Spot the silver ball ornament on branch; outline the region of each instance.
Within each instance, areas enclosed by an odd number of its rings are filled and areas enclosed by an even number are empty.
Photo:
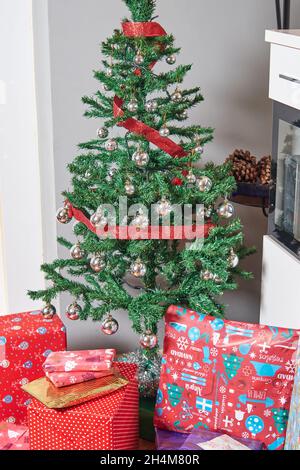
[[[157,207],[157,213],[160,215],[158,216],[164,217],[170,214],[172,207],[170,201],[169,201],[165,198],[162,199],[162,200],[158,202]]]
[[[203,192],[209,192],[211,189],[213,184],[211,179],[209,177],[205,176],[201,176],[198,181],[198,186],[200,191]]]
[[[90,217],[90,221],[93,226],[96,227],[104,227],[107,225],[108,221],[107,217],[101,213],[100,212],[96,212]]]
[[[44,319],[49,320],[53,318],[55,316],[56,312],[56,308],[52,305],[49,303],[45,305],[41,311],[42,315]]]
[[[145,167],[149,162],[149,154],[143,150],[138,150],[133,154],[132,158],[133,162],[139,167]]]
[[[188,117],[188,112],[189,111],[185,110],[181,112],[179,116],[181,119],[187,119]]]
[[[156,335],[152,332],[149,330],[148,330],[140,336],[140,344],[142,347],[142,348],[150,350],[154,349],[157,345],[158,343],[158,339]]]
[[[134,59],[134,63],[139,66],[143,65],[144,63],[144,57],[140,51],[138,51],[138,52]]]
[[[66,315],[68,319],[72,321],[76,321],[80,319],[80,314],[82,313],[82,309],[80,305],[76,302],[74,302],[67,307],[66,311]]]
[[[193,149],[194,153],[201,155],[204,153],[204,148],[202,144],[201,145],[201,140],[199,137],[196,141],[194,151]]]
[[[111,78],[113,75],[113,69],[114,68],[111,67],[107,68],[105,73],[108,78]]]
[[[176,103],[180,103],[182,101],[183,97],[182,93],[178,87],[173,94],[171,96],[171,100]]]
[[[230,268],[235,269],[239,264],[239,259],[238,255],[233,251],[235,250],[231,250],[230,256],[229,256],[228,260],[230,267]]]
[[[80,244],[81,243],[78,243],[72,247],[70,251],[71,257],[75,260],[81,260],[85,257],[86,253],[85,252],[82,248]]]
[[[104,127],[97,129],[97,136],[101,139],[107,138],[108,136],[108,129]]]
[[[112,152],[117,150],[118,148],[118,144],[116,140],[114,139],[110,139],[105,143],[105,147],[107,151]]]
[[[206,270],[201,272],[201,278],[205,281],[209,281],[214,279],[214,276],[210,271]]]
[[[167,64],[172,65],[174,65],[176,62],[176,58],[175,54],[171,54],[173,55],[168,56],[166,59]]]
[[[217,210],[219,216],[225,219],[229,219],[233,217],[235,212],[235,210],[233,204],[231,203],[226,199],[222,204],[220,204]]]
[[[188,184],[192,185],[196,183],[197,179],[193,172],[190,170],[187,176],[187,180]]]
[[[134,98],[130,100],[127,106],[127,110],[131,113],[136,113],[138,110],[138,101]]]
[[[73,218],[69,216],[69,212],[67,207],[62,207],[64,208],[60,208],[57,212],[57,215],[56,215],[58,222],[62,223],[63,224],[68,224],[72,219]]]
[[[102,322],[101,327],[101,331],[105,334],[109,336],[116,334],[119,329],[119,325],[117,321],[111,316],[113,315],[110,315]]]
[[[197,215],[198,216],[203,219],[207,219],[211,218],[213,210],[213,208],[211,206],[206,208],[206,207],[203,206],[202,208],[198,210]]]
[[[137,278],[141,278],[145,276],[147,272],[147,269],[145,264],[139,259],[133,263],[132,264],[130,268],[130,271],[133,276]]]
[[[100,273],[101,272],[105,269],[106,265],[105,261],[103,257],[99,255],[95,255],[91,260],[90,262],[90,266],[92,270],[96,273]]]
[[[217,275],[214,275],[213,278],[214,282],[218,283],[216,284],[221,284],[223,283],[223,279]]]
[[[139,213],[134,219],[132,222],[132,225],[141,230],[144,229],[146,229],[149,225],[149,218],[145,215],[143,213]]]
[[[135,191],[135,188],[133,184],[130,180],[127,180],[125,184],[125,191],[126,195],[130,196],[134,195]]]
[[[147,102],[145,106],[145,110],[148,112],[152,112],[151,113],[155,112],[158,108],[158,102],[155,100],[151,100]]]
[[[165,138],[169,136],[170,135],[170,131],[168,127],[165,124],[159,131],[160,136]]]

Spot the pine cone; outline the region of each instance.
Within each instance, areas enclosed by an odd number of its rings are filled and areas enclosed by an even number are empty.
[[[260,161],[258,165],[259,169],[259,176],[261,184],[266,185],[270,184],[271,178],[271,164],[272,160],[271,156],[264,156]]]
[[[241,149],[236,149],[232,155],[227,158],[226,162],[231,162],[232,166],[232,174],[238,182],[247,182],[256,183],[258,175],[258,170],[257,161],[256,157],[251,155],[250,151],[246,151]]]

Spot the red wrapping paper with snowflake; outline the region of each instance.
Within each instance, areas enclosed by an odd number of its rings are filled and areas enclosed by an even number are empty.
[[[222,431],[233,436],[258,440],[262,442],[271,450],[282,449],[284,445],[295,372],[296,351],[300,333],[293,330],[221,320],[179,307],[171,306],[166,314],[166,330],[160,387],[158,392],[155,417],[155,425],[159,428],[189,433],[196,428]]]
[[[30,450],[137,450],[139,435],[139,400],[138,383],[136,378],[137,368],[135,364],[118,363],[117,366],[122,376],[129,381],[127,385],[108,395],[93,399],[87,402],[61,410],[51,409],[34,399],[28,409],[28,417],[30,433]]]
[[[21,389],[22,386],[45,375],[42,366],[49,354],[53,351],[58,351],[66,349],[66,339],[65,328],[58,316],[48,320],[44,319],[40,311],[31,312],[0,317],[0,422],[4,421],[21,425],[27,423],[27,408],[31,400],[28,398],[28,394]]]

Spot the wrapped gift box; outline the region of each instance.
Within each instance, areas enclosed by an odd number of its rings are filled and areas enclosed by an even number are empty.
[[[294,385],[293,393],[291,402],[289,418],[288,426],[286,438],[285,450],[300,450],[300,344],[298,348],[297,360],[296,362],[297,366]]]
[[[30,402],[28,395],[20,388],[25,384],[43,376],[44,374],[42,366],[46,358],[51,351],[56,351],[65,350],[66,346],[66,340],[65,327],[57,315],[52,320],[45,320],[39,311],[0,317],[0,422],[4,421],[21,425],[27,423],[27,407]]]
[[[4,423],[0,423],[0,450],[6,451],[10,450],[11,451],[20,450],[24,451],[25,450],[29,450],[29,429],[25,426],[19,426],[9,423],[2,422]]]
[[[203,427],[212,431],[219,431],[240,438],[253,439],[263,442],[269,450],[282,450],[284,446],[291,398],[293,389],[299,332],[295,330],[237,322],[211,317],[203,313],[172,305],[167,311],[163,360],[154,423],[158,428],[190,434],[194,428]]]
[[[106,396],[94,399],[88,402],[62,410],[56,410],[47,408],[41,403],[34,399],[28,409],[28,416],[30,435],[31,450],[137,450],[139,435],[139,401],[138,384],[136,379],[137,367],[133,364],[117,364],[121,375],[130,381],[128,385]]]
[[[156,429],[156,442],[158,450],[188,450],[199,451],[204,450],[200,447],[202,443],[209,443],[216,439],[220,439],[225,434],[202,429],[195,430],[189,435],[181,433]],[[238,438],[234,438],[237,444],[241,444],[251,450],[263,450],[264,446],[261,442],[249,439]],[[220,448],[215,450],[225,450]]]

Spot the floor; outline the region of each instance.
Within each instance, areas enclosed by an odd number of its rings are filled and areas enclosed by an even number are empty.
[[[156,443],[147,441],[141,440],[140,439],[139,450],[155,450],[156,448],[155,444]]]

